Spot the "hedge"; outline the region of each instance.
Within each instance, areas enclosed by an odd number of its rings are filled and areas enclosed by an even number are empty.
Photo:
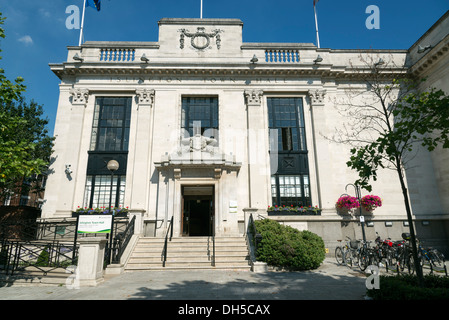
[[[449,300],[449,278],[436,275],[425,275],[423,287],[418,286],[418,280],[416,275],[403,275],[389,276],[381,275],[379,279],[379,289],[375,289],[367,290],[367,296],[368,296],[375,300]]]
[[[255,221],[257,232],[262,235],[262,239],[258,245],[256,256],[258,261],[266,262],[268,265],[283,268],[290,270],[309,270],[318,268],[325,258],[325,249],[324,242],[321,237],[307,230],[301,231],[291,227],[283,225],[271,219],[264,219]]]

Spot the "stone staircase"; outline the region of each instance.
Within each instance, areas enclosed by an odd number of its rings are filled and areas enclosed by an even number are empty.
[[[248,248],[244,237],[215,237],[215,268],[211,262],[211,258],[213,250],[212,243],[212,239],[208,237],[178,237],[168,241],[167,260],[164,268],[161,259],[165,239],[161,238],[151,238],[145,237],[139,239],[125,267],[125,272],[151,270],[193,270],[191,269],[215,270],[219,269],[224,270],[245,270],[249,271],[251,269]]]

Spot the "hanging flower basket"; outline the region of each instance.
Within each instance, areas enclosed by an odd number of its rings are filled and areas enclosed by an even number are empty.
[[[350,210],[356,209],[360,207],[360,204],[357,198],[347,195],[343,196],[342,196],[337,200],[336,205],[337,212],[341,214],[350,214]]]
[[[292,216],[313,215],[321,215],[321,209],[316,206],[315,207],[311,206],[306,207],[302,206],[293,206],[295,205],[288,206],[284,206],[286,205],[280,206],[275,205],[273,206],[268,206],[268,207],[267,211],[269,216],[278,216],[285,215]]]
[[[128,207],[124,208],[120,207],[112,207],[109,211],[109,209],[105,207],[95,208],[90,208],[86,207],[82,208],[78,206],[78,209],[74,212],[72,213],[72,217],[76,217],[80,215],[88,215],[95,214],[99,215],[104,214],[111,214],[115,216],[116,217],[126,217],[129,211]]]
[[[367,195],[363,197],[362,196],[361,203],[362,207],[366,212],[370,212],[371,213],[377,208],[381,206],[382,206],[382,202],[381,198],[375,195]]]

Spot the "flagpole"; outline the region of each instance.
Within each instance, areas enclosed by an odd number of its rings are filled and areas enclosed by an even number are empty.
[[[79,45],[80,47],[82,43],[83,33],[84,20],[86,4],[86,0],[84,0],[83,9],[81,25],[80,32]]]
[[[318,28],[317,17],[315,4],[314,2],[314,7],[315,21],[316,31],[317,43],[317,47],[320,48],[319,33]]]
[[[203,0],[201,0],[200,13],[200,17],[202,20],[203,16]]]

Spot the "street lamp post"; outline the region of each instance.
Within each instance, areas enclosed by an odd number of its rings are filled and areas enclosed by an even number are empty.
[[[366,241],[365,230],[364,226],[365,224],[364,220],[364,216],[362,216],[362,212],[361,197],[361,191],[359,185],[349,184],[347,186],[346,184],[345,191],[349,185],[353,186],[355,190],[356,196],[359,202],[359,217],[362,229],[363,242],[364,241]]]
[[[112,212],[111,213],[112,215],[112,221],[110,237],[109,242],[109,252],[110,252],[109,256],[109,260],[110,264],[112,262],[112,258],[113,250],[112,251],[113,241],[114,221],[114,216],[112,210],[111,211],[112,205],[112,198],[113,180],[114,172],[118,170],[119,168],[119,163],[115,160],[110,160],[107,164],[107,168],[111,173],[110,193],[109,202],[108,212]],[[115,202],[114,200],[114,204],[115,206]],[[118,191],[117,189],[116,192]]]

